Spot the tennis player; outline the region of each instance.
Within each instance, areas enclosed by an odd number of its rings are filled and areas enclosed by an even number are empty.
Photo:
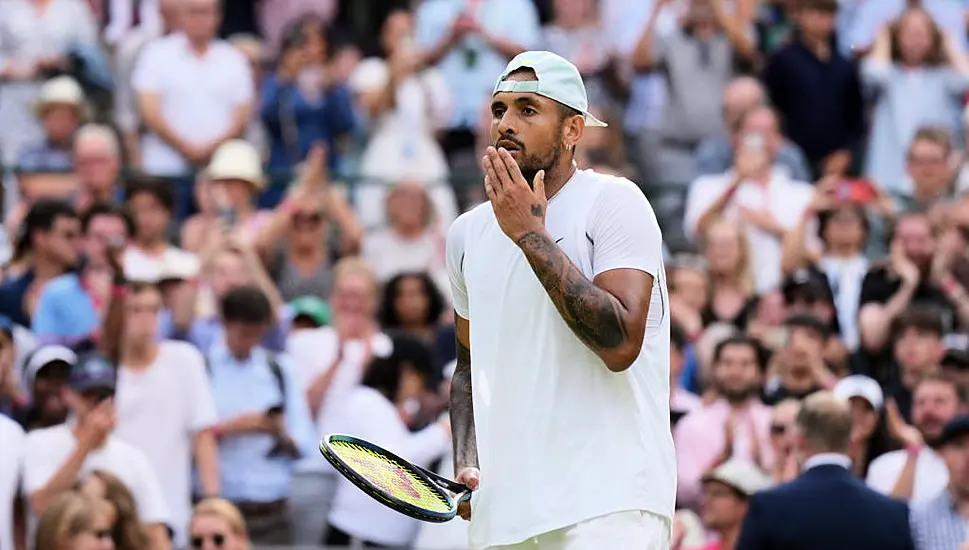
[[[641,191],[630,180],[577,169],[573,157],[587,127],[606,126],[589,113],[585,88],[577,68],[550,52],[535,51],[519,54],[508,65],[495,86],[491,107],[493,144],[482,159],[488,201],[455,220],[447,235],[447,261],[457,317],[458,363],[452,380],[451,415],[457,480],[476,490],[471,502],[459,511],[468,520],[472,549],[668,550],[675,494],[675,461],[669,421],[669,316],[660,231],[654,212]]]

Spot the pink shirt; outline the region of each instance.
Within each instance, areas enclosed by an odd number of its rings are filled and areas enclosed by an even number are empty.
[[[701,398],[681,387],[675,387],[671,393],[671,402],[670,404],[671,410],[682,412],[691,412],[703,407]]]
[[[725,426],[732,410],[726,400],[721,398],[709,405],[689,413],[677,425],[673,433],[677,460],[677,498],[678,506],[696,509],[699,501],[701,478],[722,453],[725,443]],[[771,409],[759,401],[753,401],[747,410],[739,415],[735,425],[733,457],[752,461],[750,424],[753,424],[763,467],[768,469],[773,465],[774,455],[769,439],[771,418]]]

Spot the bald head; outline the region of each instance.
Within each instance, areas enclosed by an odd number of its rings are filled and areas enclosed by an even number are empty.
[[[848,401],[835,396],[832,392],[815,392],[804,400],[797,417],[797,425],[804,441],[805,450],[815,453],[827,452],[847,454],[850,449],[852,422],[852,413]]]
[[[725,121],[728,128],[734,127],[743,113],[757,106],[766,104],[766,93],[759,81],[751,77],[744,76],[733,79],[725,89],[723,98]]]

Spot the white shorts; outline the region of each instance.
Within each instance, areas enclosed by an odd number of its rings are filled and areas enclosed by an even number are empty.
[[[669,550],[671,539],[671,523],[667,519],[649,512],[639,510],[619,512],[594,518],[563,528],[536,536],[517,544],[491,547],[487,550],[603,550],[608,549]]]

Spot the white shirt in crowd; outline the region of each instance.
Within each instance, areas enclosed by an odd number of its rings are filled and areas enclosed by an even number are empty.
[[[482,483],[472,499],[471,548],[512,544],[596,517],[628,510],[644,510],[672,521],[675,495],[675,459],[669,421],[669,318],[661,233],[653,210],[641,191],[628,180],[584,170],[578,171],[548,203],[546,229],[583,275],[590,279],[612,269],[637,269],[655,276],[642,352],[628,370],[615,374],[575,336],[555,308],[520,249],[499,228],[491,204],[486,202],[458,218],[447,236],[447,261],[456,313],[470,321],[474,412]]]
[[[151,42],[137,60],[132,81],[136,94],[159,94],[161,116],[179,138],[199,146],[204,146],[224,137],[231,127],[237,109],[251,103],[254,95],[253,82],[249,65],[243,54],[223,40],[213,40],[205,54],[200,56],[193,51],[186,36],[180,32]],[[148,132],[143,139],[143,164],[146,172],[159,176],[182,175],[191,168],[179,153],[153,133]]]
[[[373,388],[360,386],[352,390],[343,407],[332,420],[333,430],[337,433],[351,434],[376,444],[416,464],[426,467],[433,461],[446,453],[450,443],[449,435],[440,423],[435,423],[416,433],[411,433],[402,419],[394,403]],[[418,534],[419,521],[391,510],[365,494],[344,478],[340,479],[328,519],[328,523],[358,539],[394,547],[409,547]]]
[[[450,292],[444,257],[445,231],[442,226],[435,224],[422,233],[419,237],[412,239],[405,239],[399,236],[390,228],[378,230],[366,236],[363,245],[362,256],[373,268],[378,279],[384,282],[401,273],[423,271],[428,273],[444,296],[449,296]]]
[[[80,470],[79,477],[83,478],[96,470],[104,471],[117,477],[131,491],[141,521],[146,524],[160,524],[171,525],[171,517],[159,479],[150,462],[142,451],[111,434],[104,445],[88,454]],[[31,430],[26,436],[23,484],[23,493],[28,496],[44,487],[64,464],[77,447],[77,441],[73,432],[73,421],[48,428]],[[31,517],[31,523],[35,528],[37,518]]]
[[[301,388],[305,391],[316,377],[326,373],[338,356],[339,337],[333,327],[322,327],[317,329],[302,330],[292,333],[288,338],[286,344],[286,353],[291,359],[294,370],[293,374]],[[341,362],[336,366],[337,370],[314,420],[321,439],[333,431],[330,426],[330,421],[338,411],[343,409],[350,394],[359,383],[367,365],[363,364],[366,359],[366,345],[361,339],[344,342],[343,356]],[[315,472],[336,474],[329,463],[316,457],[308,457],[298,462],[295,469],[298,472]],[[388,336],[378,332],[371,341],[372,355],[381,356],[389,354],[392,349],[392,343]]]
[[[8,417],[0,415],[0,471],[0,550],[13,550],[13,517],[14,505],[20,485],[21,475],[24,461],[25,445],[25,434],[19,425]]]
[[[937,496],[947,486],[949,479],[949,474],[945,463],[936,452],[928,448],[923,448],[919,453],[916,464],[911,503],[923,502]],[[866,482],[871,488],[886,495],[890,494],[899,478],[908,456],[907,451],[899,450],[884,454],[875,459],[869,467]]]
[[[159,345],[157,357],[151,365],[138,372],[122,365],[118,373],[116,405],[117,423],[114,435],[143,452],[161,484],[171,517],[176,545],[183,546],[188,543],[186,530],[191,513],[193,436],[198,432],[214,425],[217,420],[217,414],[203,357],[197,349],[188,343],[164,340]]]
[[[799,223],[813,196],[813,188],[810,184],[791,180],[784,169],[776,168],[771,171],[770,180],[766,186],[747,180],[741,183],[724,211],[724,218],[740,221],[740,206],[756,211],[767,210],[785,230],[791,230]],[[781,238],[748,224],[746,230],[752,256],[751,260],[757,293],[762,293],[777,287],[781,282]],[[734,178],[733,170],[723,174],[703,176],[693,182],[687,195],[684,229],[690,239],[698,239],[697,226],[700,219],[727,189]]]

